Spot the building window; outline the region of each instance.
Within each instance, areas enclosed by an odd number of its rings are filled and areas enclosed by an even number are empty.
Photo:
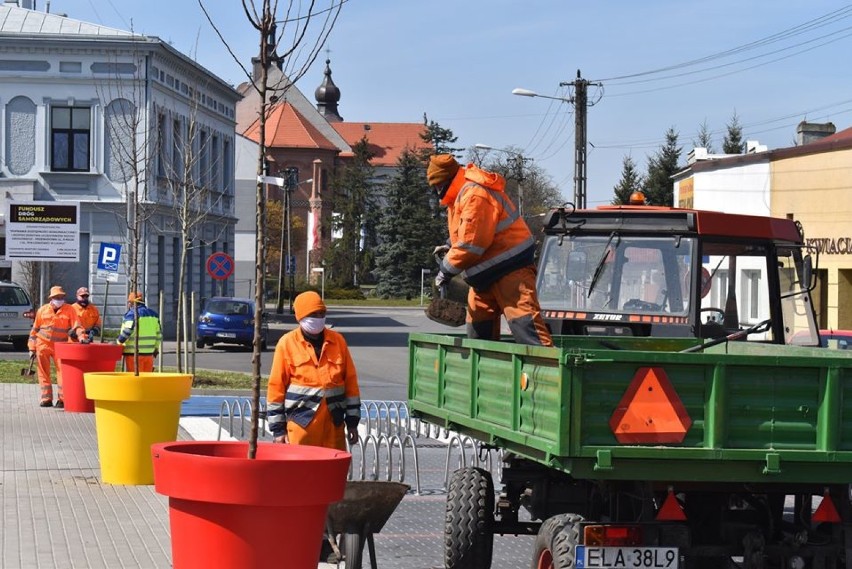
[[[78,172],[89,171],[90,155],[90,123],[91,109],[87,107],[51,107],[51,171],[67,171]]]
[[[743,270],[742,275],[743,279],[741,292],[741,296],[743,300],[743,312],[750,321],[755,322],[760,318],[760,303],[761,271],[757,270]]]

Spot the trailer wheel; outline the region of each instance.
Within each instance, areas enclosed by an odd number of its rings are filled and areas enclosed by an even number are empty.
[[[444,551],[444,564],[446,569],[490,569],[492,560],[493,538],[494,489],[490,473],[480,468],[462,468],[454,472],[450,481],[447,499],[445,522]]]
[[[571,569],[575,567],[575,549],[580,540],[579,525],[585,518],[576,514],[560,514],[547,519],[540,528],[535,541],[533,552],[532,569]]]

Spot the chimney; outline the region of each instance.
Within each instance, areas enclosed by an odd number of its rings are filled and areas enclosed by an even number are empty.
[[[797,146],[805,145],[819,140],[828,136],[833,135],[836,131],[836,126],[832,123],[810,123],[802,120],[797,126],[797,131],[796,142]]]

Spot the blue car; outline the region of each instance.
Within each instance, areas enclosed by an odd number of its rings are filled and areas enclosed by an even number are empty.
[[[252,348],[254,332],[255,303],[252,299],[225,297],[214,297],[207,300],[197,322],[196,337],[196,347],[200,348],[218,343],[222,343],[242,345],[250,349]],[[261,343],[261,350],[266,350],[268,341],[268,325],[266,321],[266,314],[262,314]]]

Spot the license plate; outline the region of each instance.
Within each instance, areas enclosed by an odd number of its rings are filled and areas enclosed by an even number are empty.
[[[677,548],[654,547],[590,547],[578,545],[576,549],[576,569],[675,569],[679,566],[678,561],[679,557]]]
[[[14,312],[0,312],[0,318],[14,318],[18,316],[18,313]]]
[[[228,339],[236,338],[236,333],[232,333],[220,332],[221,333],[217,333],[217,336],[221,338],[230,338]]]

